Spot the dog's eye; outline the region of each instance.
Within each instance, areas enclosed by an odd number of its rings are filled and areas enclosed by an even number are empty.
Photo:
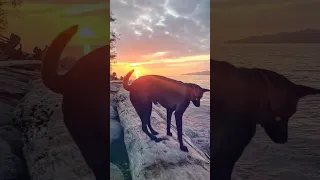
[[[276,117],[276,121],[278,122],[282,120],[281,119],[280,117]]]

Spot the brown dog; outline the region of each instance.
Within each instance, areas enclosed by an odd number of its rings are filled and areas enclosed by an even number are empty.
[[[92,170],[97,179],[105,180],[109,178],[108,172],[109,170],[109,123],[110,116],[109,103],[109,88],[110,50],[109,45],[103,46],[80,58],[76,64],[64,75],[60,75],[57,73],[60,56],[67,43],[69,42],[78,29],[77,24],[60,33],[53,41],[47,50],[43,61],[42,74],[42,78],[43,82],[48,88],[57,93],[63,94],[63,100],[62,107],[65,124],[70,133],[81,152],[88,165]]]
[[[134,107],[141,120],[142,124],[142,130],[149,136],[151,140],[158,142],[161,140],[155,136],[159,134],[152,127],[150,122],[150,118],[152,109],[152,103],[158,103],[167,109],[167,135],[172,136],[170,130],[172,113],[175,111],[175,117],[176,121],[178,138],[180,145],[180,149],[187,152],[188,151],[187,147],[183,145],[182,136],[182,118],[183,114],[189,105],[191,100],[196,107],[200,107],[200,100],[205,92],[211,91],[210,90],[201,88],[201,87],[195,84],[189,83],[185,83],[157,75],[149,75],[143,76],[134,81],[131,85],[128,85],[128,81],[134,70],[132,70],[124,77],[123,86],[127,91],[130,91],[130,100]],[[150,132],[146,129],[148,125]]]
[[[211,80],[213,88],[211,95],[211,115],[211,133],[211,161],[212,167],[211,171],[213,179],[222,180],[229,180],[235,163],[251,140],[255,133],[256,129],[256,125],[261,125],[269,137],[276,143],[285,143],[288,139],[288,124],[289,118],[297,111],[297,104],[300,99],[307,95],[319,94],[320,90],[306,86],[295,84],[283,76],[273,71],[262,69],[258,69],[238,68],[226,62],[212,60],[211,69]]]

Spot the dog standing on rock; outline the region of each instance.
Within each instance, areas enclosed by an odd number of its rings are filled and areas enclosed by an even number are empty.
[[[110,45],[103,46],[94,50],[88,54],[80,58],[74,66],[64,75],[57,74],[58,68],[59,60],[63,50],[74,35],[78,30],[78,26],[76,25],[61,32],[52,42],[46,51],[42,66],[42,79],[45,86],[55,92],[63,95],[62,111],[63,111],[64,122],[73,139],[80,150],[86,162],[93,172],[97,180],[105,180],[109,178],[109,169],[110,165],[109,160],[109,121],[110,117],[109,108],[109,88],[110,50]]]
[[[157,75],[149,75],[143,76],[134,81],[130,86],[128,83],[130,77],[135,70],[131,70],[124,78],[123,83],[123,88],[130,92],[130,100],[140,118],[142,122],[142,129],[150,138],[156,142],[161,140],[155,136],[159,134],[152,127],[150,122],[150,118],[152,110],[152,103],[160,104],[167,109],[167,135],[172,136],[172,133],[170,132],[171,120],[172,113],[175,111],[175,115],[177,130],[179,144],[182,151],[188,152],[187,147],[183,145],[182,134],[182,118],[183,114],[189,105],[191,100],[196,107],[200,107],[200,100],[205,92],[211,91],[203,88],[195,84],[189,83],[185,83]],[[150,131],[148,131],[147,126],[149,127]]]

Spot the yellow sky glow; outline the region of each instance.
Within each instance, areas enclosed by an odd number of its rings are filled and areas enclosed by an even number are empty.
[[[14,33],[20,36],[24,51],[31,52],[35,46],[42,48],[46,45],[50,44],[52,40],[58,33],[74,24],[78,24],[80,29],[90,29],[94,32],[94,36],[91,38],[81,38],[79,32],[75,36],[70,42],[67,47],[72,46],[77,46],[79,49],[79,53],[83,54],[83,44],[100,45],[104,45],[109,42],[110,23],[106,23],[108,17],[103,10],[108,11],[109,3],[83,4],[79,5],[69,4],[56,4],[32,3],[24,2],[20,7],[14,8],[9,4],[4,7],[8,12],[8,27],[6,31],[1,34],[8,36],[12,33]]]
[[[200,71],[201,71],[201,69],[197,70],[197,65],[204,62],[209,62],[210,60],[210,55],[199,55],[197,56],[188,56],[169,59],[171,58],[157,59],[150,59],[152,60],[136,63],[132,63],[128,62],[120,61],[115,64],[111,65],[113,66],[113,71],[117,72],[117,74],[124,76],[126,73],[133,69],[139,69],[140,71],[140,76],[143,75],[150,74],[171,75],[178,75],[191,72]],[[162,65],[163,67],[156,68],[152,68],[144,67],[150,65]],[[175,68],[179,67],[179,69]]]

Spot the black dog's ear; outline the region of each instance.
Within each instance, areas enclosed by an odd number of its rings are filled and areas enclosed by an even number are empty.
[[[267,103],[270,108],[271,108],[272,112],[277,112],[281,111],[282,108],[286,106],[286,103],[288,99],[287,92],[287,87],[282,87],[279,85],[287,83],[285,82],[280,78],[280,75],[274,75],[271,71],[261,70],[257,71],[261,74],[267,86],[267,92],[266,97],[267,101],[264,103]],[[278,87],[280,86],[281,88]]]
[[[202,88],[202,91],[205,92],[209,92],[211,90],[209,89]]]
[[[301,98],[305,96],[310,95],[320,94],[320,90],[318,89],[303,85],[295,85],[296,90],[298,98]]]

